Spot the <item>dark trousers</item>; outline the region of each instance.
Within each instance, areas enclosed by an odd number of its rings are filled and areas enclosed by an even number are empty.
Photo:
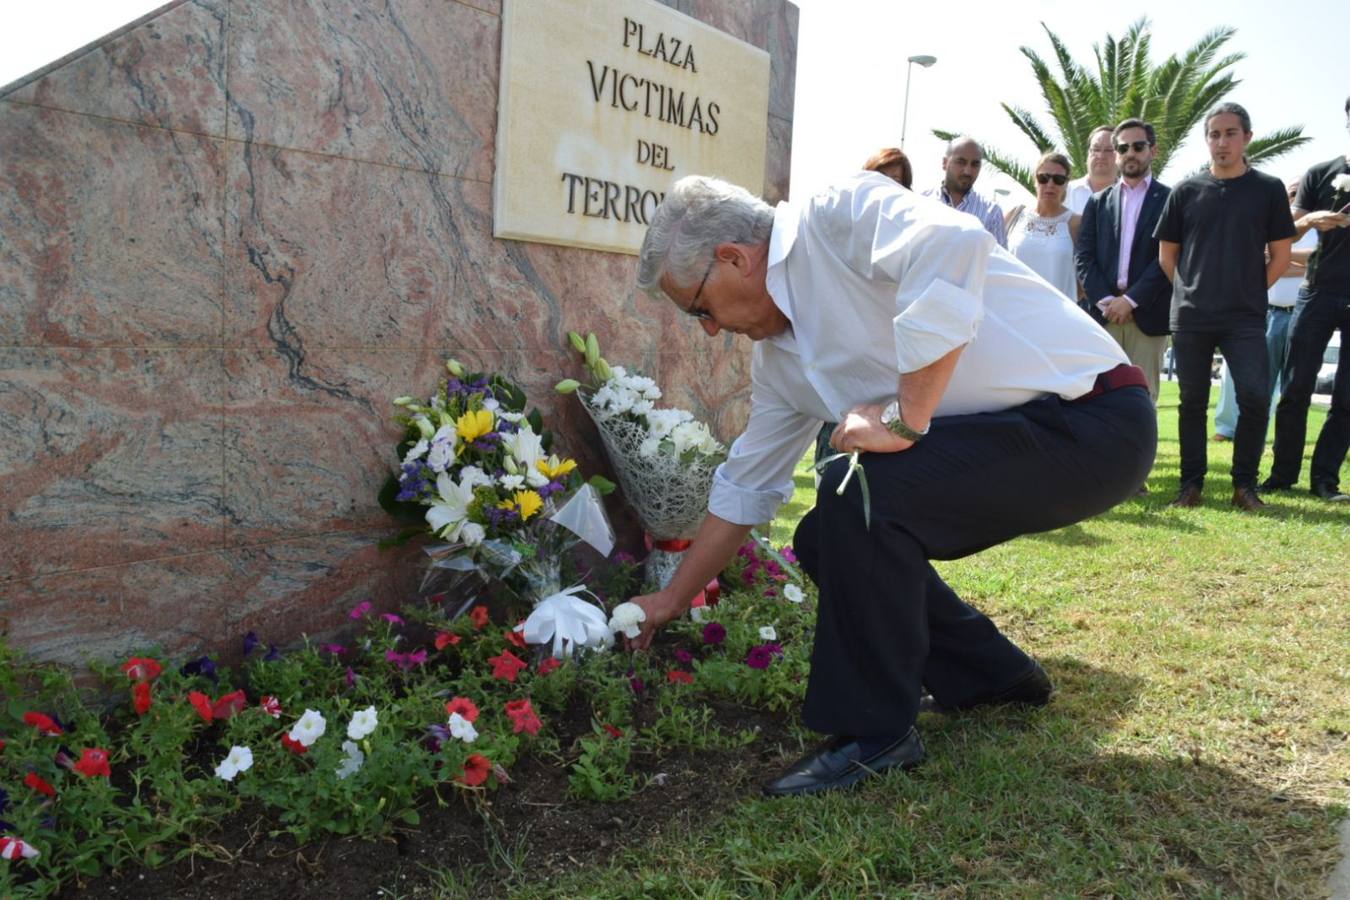
[[[1156,448],[1156,416],[1147,390],[1129,386],[1074,405],[1049,397],[1004,412],[937,418],[924,440],[900,454],[862,454],[871,500],[871,529],[864,522],[860,486],[855,476],[842,497],[835,493],[847,468],[845,459],[829,465],[819,486],[816,506],[802,519],[792,543],[803,568],[819,588],[819,605],[811,672],[803,714],[806,726],[828,734],[900,735],[914,723],[923,685],[944,705],[957,705],[1001,689],[1030,670],[1033,661],[947,586],[928,561],[963,557],[1023,534],[1060,528],[1107,510],[1136,491],[1150,471]]]
[[[1339,328],[1341,332],[1341,347],[1333,388],[1331,409],[1315,446],[1311,468],[1311,483],[1338,487],[1339,471],[1350,448],[1350,365],[1347,361],[1347,337],[1350,333],[1350,295],[1305,289],[1300,291],[1291,325],[1288,353],[1284,373],[1284,391],[1276,411],[1274,457],[1271,479],[1278,484],[1292,485],[1298,481],[1306,435],[1307,418],[1310,401],[1331,335]]]
[[[1172,337],[1180,394],[1178,424],[1181,464],[1181,487],[1192,485],[1202,488],[1207,470],[1208,410],[1214,349],[1220,349],[1232,375],[1238,407],[1238,421],[1233,440],[1232,481],[1234,487],[1255,487],[1268,424],[1270,373],[1265,338],[1265,325],[1263,321],[1222,332],[1176,332]]]

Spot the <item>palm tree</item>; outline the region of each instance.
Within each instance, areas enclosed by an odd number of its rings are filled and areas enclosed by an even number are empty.
[[[1237,31],[1229,26],[1212,30],[1179,57],[1174,54],[1155,67],[1150,59],[1150,22],[1142,17],[1118,40],[1108,34],[1104,45],[1092,45],[1096,61],[1096,74],[1074,61],[1061,39],[1042,22],[1051,43],[1060,73],[1058,79],[1047,62],[1029,46],[1019,48],[1030,62],[1059,137],[1058,143],[1027,109],[1003,102],[1002,107],[1041,154],[1060,146],[1071,161],[1074,178],[1086,172],[1089,134],[1099,125],[1111,125],[1135,116],[1153,124],[1159,141],[1153,170],[1160,174],[1208,110],[1240,83],[1229,70],[1246,55],[1237,52],[1219,57],[1219,51]],[[1252,140],[1246,154],[1252,163],[1273,159],[1309,141],[1300,127],[1284,128]],[[1034,193],[1032,168],[993,148],[984,147],[985,159]],[[957,133],[934,129],[934,135],[948,141]]]

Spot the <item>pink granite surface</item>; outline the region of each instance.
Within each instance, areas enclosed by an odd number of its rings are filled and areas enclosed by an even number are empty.
[[[554,382],[582,371],[564,336],[572,329],[597,332],[607,357],[657,377],[672,404],[688,406],[729,440],[748,414],[748,345],[724,336],[711,341],[679,311],[634,292],[635,257],[491,238],[491,209],[501,0],[182,0],[0,91],[0,634],[40,658],[76,662],[160,643],[170,654],[233,650],[247,629],[279,644],[332,630],[362,598],[391,609],[414,594],[421,574],[420,550],[375,548],[395,527],[376,504],[376,492],[395,460],[391,397],[432,391],[446,356],[518,379],[586,471],[608,471],[596,434],[575,399],[552,394]],[[772,70],[765,197],[787,195],[798,14],[784,0],[672,0],[669,5],[770,51]],[[611,497],[609,508],[630,550],[636,538],[634,518]]]

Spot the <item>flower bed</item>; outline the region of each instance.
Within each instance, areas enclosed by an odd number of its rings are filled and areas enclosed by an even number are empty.
[[[112,869],[233,853],[223,833],[247,817],[256,833],[293,845],[344,835],[377,838],[413,832],[428,813],[460,808],[486,813],[499,790],[517,791],[516,779],[551,778],[571,803],[613,802],[651,791],[657,774],[641,765],[673,752],[744,746],[758,738],[753,730],[717,725],[716,709],[727,704],[779,712],[799,703],[809,660],[810,602],[771,555],[749,545],[724,576],[725,599],[697,621],[685,620],[668,627],[656,652],[631,656],[613,650],[562,660],[526,645],[514,625],[482,604],[451,620],[445,605],[416,603],[392,612],[362,604],[350,612],[350,634],[337,641],[278,651],[251,634],[244,637],[245,663],[232,669],[204,658],[169,662],[148,651],[100,673],[120,699],[109,711],[80,697],[66,675],[0,654],[0,684],[8,701],[0,711],[0,831],[9,840],[0,867],[0,894],[44,896]],[[624,596],[635,570],[629,562],[589,579],[604,595]]]

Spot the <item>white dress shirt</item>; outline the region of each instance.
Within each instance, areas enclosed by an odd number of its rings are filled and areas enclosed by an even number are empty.
[[[1069,181],[1067,185],[1067,194],[1065,204],[1075,215],[1082,215],[1088,201],[1095,194],[1090,185],[1088,175]]]
[[[867,171],[815,196],[801,206],[781,202],[776,209],[767,262],[766,289],[792,325],[785,333],[756,343],[751,364],[752,406],[748,425],[716,472],[708,509],[733,524],[752,525],[767,522],[793,491],[793,470],[823,421],[838,421],[854,405],[887,402],[895,397],[900,373],[913,372],[966,345],[934,416],[1005,410],[1052,393],[1071,400],[1090,391],[1098,374],[1129,361],[1114,340],[1081,310],[999,246],[976,219],[904,189],[885,176]]]

